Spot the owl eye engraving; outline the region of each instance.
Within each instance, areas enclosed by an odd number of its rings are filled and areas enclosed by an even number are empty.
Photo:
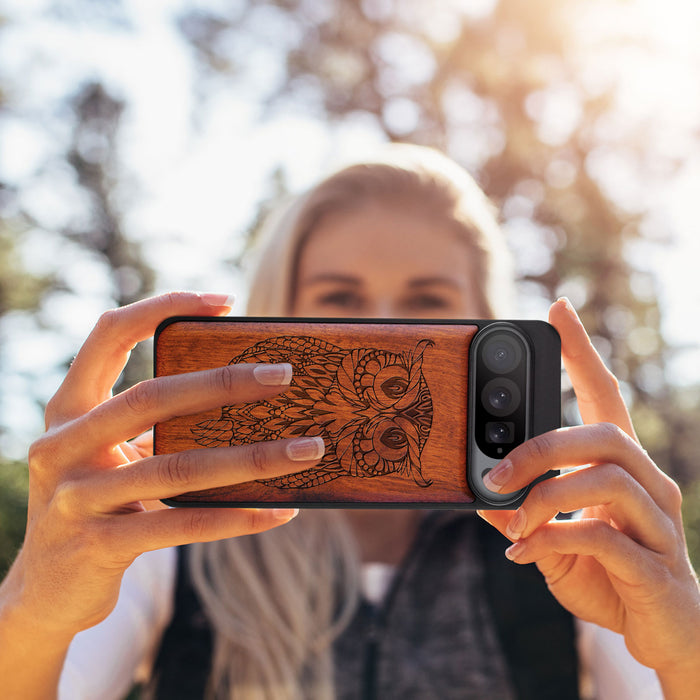
[[[400,428],[392,427],[383,432],[380,438],[381,442],[386,446],[393,449],[399,449],[407,445],[407,438],[404,432]]]
[[[398,398],[404,395],[408,386],[407,381],[399,377],[393,377],[381,383],[381,389],[386,395],[392,398]]]
[[[342,349],[318,338],[303,336],[281,336],[259,342],[232,359],[230,364],[245,362],[289,362],[295,367],[291,387],[284,394],[259,402],[224,407],[219,419],[200,422],[192,431],[195,441],[202,446],[235,445],[288,437],[321,436],[326,446],[326,452],[320,463],[313,468],[260,482],[275,488],[311,488],[341,477],[370,478],[394,473],[411,476],[418,486],[427,487],[431,482],[423,477],[420,457],[432,427],[433,409],[430,391],[422,371],[422,355],[434,343],[426,339],[419,341],[411,352],[397,353],[375,348]]]

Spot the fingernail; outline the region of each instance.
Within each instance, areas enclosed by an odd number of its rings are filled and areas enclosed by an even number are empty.
[[[517,510],[506,528],[506,532],[507,536],[514,540],[518,540],[519,539],[527,524],[527,516],[522,508]]]
[[[280,363],[278,364],[257,364],[254,368],[253,372],[256,380],[261,384],[267,386],[277,386],[288,385],[291,381],[293,371],[290,363]]]
[[[509,560],[514,561],[523,555],[526,549],[525,542],[519,541],[509,546],[505,551],[505,555]]]
[[[275,519],[286,522],[292,519],[298,515],[300,509],[294,508],[274,508],[273,511],[273,515]]]
[[[325,446],[322,438],[318,437],[311,437],[307,438],[301,438],[295,439],[287,443],[286,450],[287,456],[293,461],[300,461],[317,460],[321,458],[325,451]]]
[[[561,296],[557,301],[563,302],[566,309],[572,316],[578,320],[578,315],[571,302],[566,296]]]
[[[496,467],[487,473],[484,477],[483,482],[486,488],[494,492],[499,492],[504,485],[508,482],[512,474],[513,468],[510,460],[504,460]]]
[[[218,307],[225,307],[232,308],[235,302],[235,296],[233,295],[210,293],[200,293],[199,296],[202,301],[209,306]]]

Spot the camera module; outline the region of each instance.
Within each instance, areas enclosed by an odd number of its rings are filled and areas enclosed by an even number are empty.
[[[510,493],[495,493],[485,485],[484,476],[515,448],[531,437],[560,424],[560,342],[555,330],[541,321],[503,321],[495,320],[480,327],[469,349],[469,393],[467,472],[468,484],[476,498],[492,507],[508,507],[519,501],[527,489],[523,489]]]
[[[521,331],[509,322],[497,322],[483,331],[482,337],[477,339],[473,347],[473,362],[470,373],[473,384],[472,403],[475,446],[484,459],[500,459],[511,449],[526,439],[530,428],[530,365],[532,357],[528,342]]]

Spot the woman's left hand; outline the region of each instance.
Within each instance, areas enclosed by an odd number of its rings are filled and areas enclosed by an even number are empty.
[[[700,687],[700,588],[688,556],[681,516],[681,494],[677,484],[657,467],[638,442],[616,378],[606,369],[569,302],[561,299],[550,308],[550,321],[561,335],[563,360],[575,391],[584,425],[556,430],[534,438],[517,447],[484,479],[488,488],[505,493],[516,491],[551,469],[577,468],[536,484],[517,511],[483,511],[479,513],[515,543],[507,551],[507,556],[517,563],[535,563],[544,576],[551,593],[574,615],[623,634],[629,651],[639,662],[656,669],[667,697],[688,697]],[[565,521],[552,520],[557,513],[581,510],[581,518]]]

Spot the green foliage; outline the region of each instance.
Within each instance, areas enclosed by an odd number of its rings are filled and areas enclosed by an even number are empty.
[[[27,496],[28,488],[28,476],[26,464],[19,462],[0,461],[0,578],[2,578],[14,559],[23,539],[26,525]]]
[[[10,310],[35,310],[39,301],[51,286],[52,280],[47,277],[39,277],[29,274],[22,268],[16,243],[21,240],[22,232],[13,226],[13,222],[0,220],[0,316]]]

